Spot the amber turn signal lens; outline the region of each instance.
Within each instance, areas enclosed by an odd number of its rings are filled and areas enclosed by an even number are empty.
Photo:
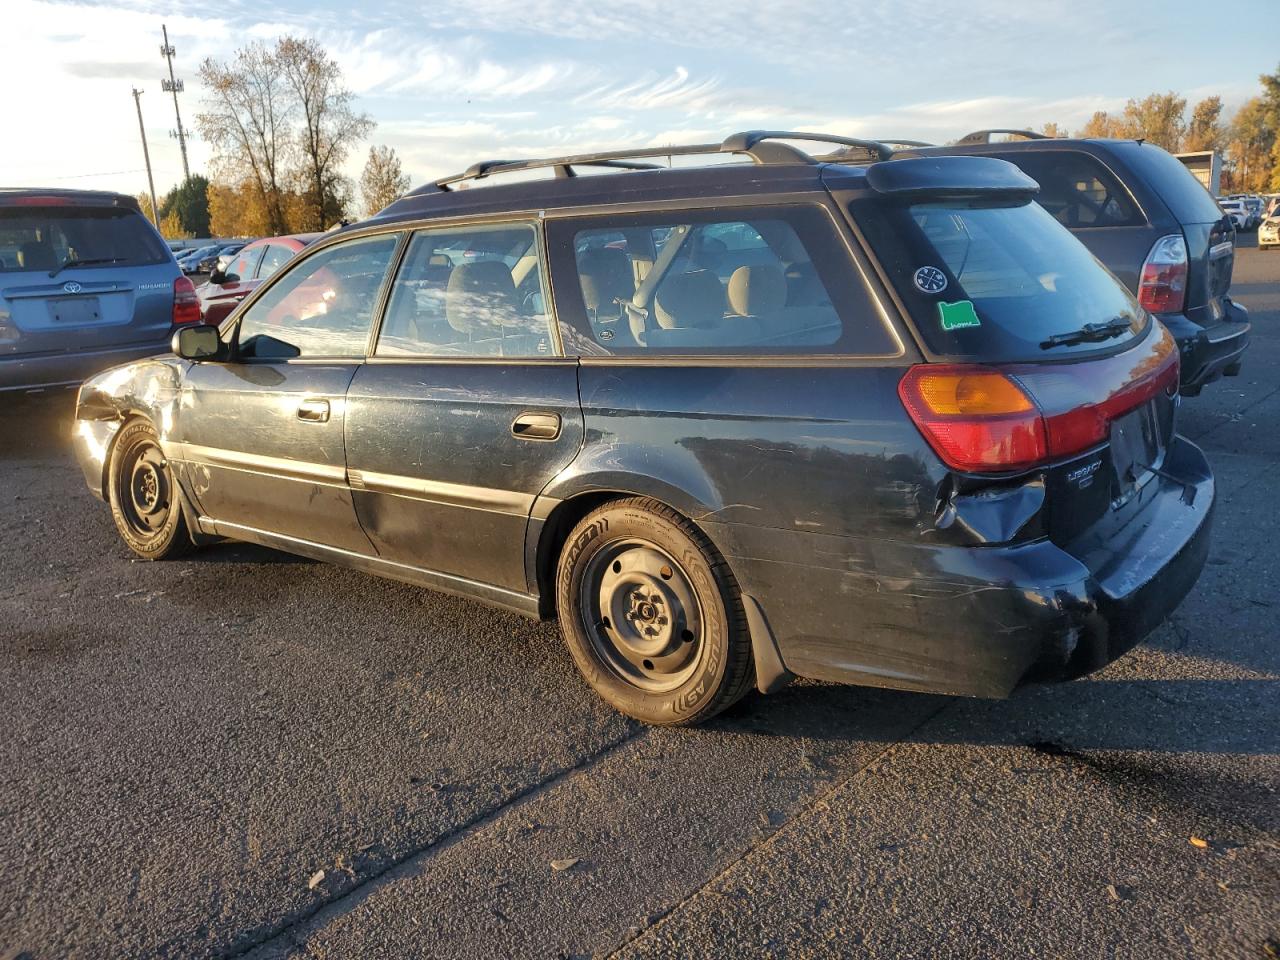
[[[938,415],[954,415],[961,416],[1015,414],[1033,410],[1029,397],[1003,373],[982,371],[978,372],[950,372],[926,373],[918,377],[916,385],[919,395],[931,412]]]

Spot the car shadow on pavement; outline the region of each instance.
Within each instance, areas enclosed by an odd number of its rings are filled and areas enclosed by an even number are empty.
[[[903,714],[918,714],[923,721],[908,738],[922,742],[979,746],[1043,746],[1050,751],[1119,751],[1165,754],[1241,754],[1257,756],[1280,756],[1280,714],[1273,708],[1280,699],[1280,679],[1147,679],[1127,680],[1089,679],[1062,684],[1029,686],[1006,701],[955,698],[800,681],[770,696],[750,698],[712,723],[727,732],[815,739],[877,740],[883,731],[895,743]],[[852,717],[854,722],[831,723],[833,716]]]

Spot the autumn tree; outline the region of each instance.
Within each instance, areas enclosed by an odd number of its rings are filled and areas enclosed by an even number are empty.
[[[404,194],[409,188],[410,178],[402,172],[401,161],[393,148],[382,145],[371,147],[360,181],[360,188],[366,214],[371,216]]]
[[[1124,136],[1121,120],[1113,117],[1106,111],[1095,111],[1091,117],[1076,135],[1082,138],[1114,138]]]
[[[375,126],[372,118],[354,109],[354,94],[344,86],[341,68],[316,40],[285,37],[278,42],[273,55],[292,92],[301,124],[297,139],[306,204],[303,227],[310,230],[323,230],[344,217],[351,195],[351,185],[341,172],[341,166],[352,146],[365,138]]]
[[[207,195],[209,183],[205,177],[197,174],[189,177],[182,183],[170,190],[160,202],[160,215],[162,220],[167,220],[172,216],[185,237],[203,237],[210,236],[210,220]]]
[[[1199,101],[1194,107],[1187,128],[1184,149],[1188,151],[1217,151],[1223,146],[1224,134],[1220,120],[1223,105],[1221,97],[1214,95]]]
[[[1266,181],[1266,187],[1273,191],[1280,191],[1280,83],[1280,67],[1275,73],[1261,75],[1259,79],[1263,89],[1262,104],[1266,122],[1270,132],[1271,144],[1268,153],[1270,164],[1270,174]]]
[[[251,181],[263,202],[267,221],[264,233],[280,234],[288,231],[282,195],[295,159],[296,143],[290,129],[298,110],[297,99],[281,61],[274,50],[258,41],[238,51],[227,64],[208,57],[200,66],[199,75],[208,92],[196,121],[201,135],[214,151],[214,171],[230,182]]]
[[[1121,123],[1124,137],[1141,139],[1159,146],[1171,152],[1176,152],[1180,149],[1187,127],[1184,119],[1187,103],[1186,99],[1172,92],[1162,94],[1154,93],[1140,100],[1130,99],[1126,104]]]
[[[1228,150],[1230,169],[1230,182],[1234,190],[1248,192],[1264,189],[1271,176],[1271,156],[1276,140],[1277,131],[1264,98],[1256,97],[1246,102],[1237,112],[1230,123]]]
[[[1065,138],[1070,136],[1068,129],[1055,122],[1051,121],[1043,124],[1039,132],[1050,138]]]

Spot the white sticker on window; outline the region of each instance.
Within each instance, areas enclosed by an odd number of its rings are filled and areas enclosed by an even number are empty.
[[[948,285],[948,280],[943,271],[934,266],[922,266],[915,271],[914,282],[918,289],[925,293],[934,294],[944,291]]]

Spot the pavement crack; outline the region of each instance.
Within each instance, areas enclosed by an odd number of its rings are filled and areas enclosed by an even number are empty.
[[[562,770],[515,793],[499,806],[489,809],[425,844],[406,852],[402,857],[370,872],[337,895],[293,912],[278,923],[254,936],[247,943],[216,955],[224,960],[237,960],[259,952],[264,956],[283,956],[300,944],[298,933],[321,928],[334,919],[354,909],[376,891],[416,872],[428,861],[458,843],[481,831],[507,814],[528,804],[571,777],[597,765],[624,747],[647,735],[651,728],[636,724],[627,734],[616,739],[597,752]]]
[[[894,753],[918,731],[945,712],[955,707],[955,701],[943,703],[920,719],[896,740],[887,744],[846,776],[831,783],[827,790],[815,795],[788,819],[763,837],[760,841],[749,846],[703,883],[668,907],[651,915],[649,923],[604,955],[605,960],[612,960],[624,950],[659,928],[686,905],[704,893],[714,892],[712,888],[734,869],[757,853],[766,850],[792,831],[812,813],[824,809],[829,799],[848,784],[874,766]]]

